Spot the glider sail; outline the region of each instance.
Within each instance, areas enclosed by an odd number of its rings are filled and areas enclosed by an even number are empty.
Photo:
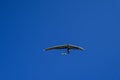
[[[68,44],[64,44],[66,45],[61,45],[50,47],[45,49],[45,51],[58,49],[67,49],[67,52],[70,53],[70,49],[80,50],[83,51],[84,49],[84,48],[74,45]]]

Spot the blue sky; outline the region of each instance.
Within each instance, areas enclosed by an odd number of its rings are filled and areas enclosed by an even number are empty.
[[[4,1],[6,0],[0,2],[0,31],[0,76],[1,74],[0,80],[120,80],[120,9],[119,0],[98,0],[100,1],[92,0],[35,0],[22,0],[18,1],[14,0],[10,1]],[[76,51],[72,50],[70,55],[66,56],[62,56],[61,54],[65,50],[58,50],[45,52],[44,49],[45,48],[56,45],[66,44],[69,43],[83,47],[86,51]]]

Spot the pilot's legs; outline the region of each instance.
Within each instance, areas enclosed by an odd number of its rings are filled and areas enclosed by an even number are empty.
[[[63,55],[67,55],[67,53],[63,52],[65,53],[60,53]]]

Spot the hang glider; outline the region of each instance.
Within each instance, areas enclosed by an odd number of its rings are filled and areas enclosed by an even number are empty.
[[[58,49],[67,49],[67,54],[69,54],[71,49],[78,50],[79,50],[83,51],[84,49],[84,48],[74,45],[68,44],[64,44],[66,45],[60,45],[47,48],[44,50],[46,51]]]

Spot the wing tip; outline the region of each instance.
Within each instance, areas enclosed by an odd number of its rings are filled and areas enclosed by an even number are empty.
[[[44,51],[48,51],[48,49],[44,49]]]
[[[82,51],[86,50],[85,49],[81,47],[79,49]]]

